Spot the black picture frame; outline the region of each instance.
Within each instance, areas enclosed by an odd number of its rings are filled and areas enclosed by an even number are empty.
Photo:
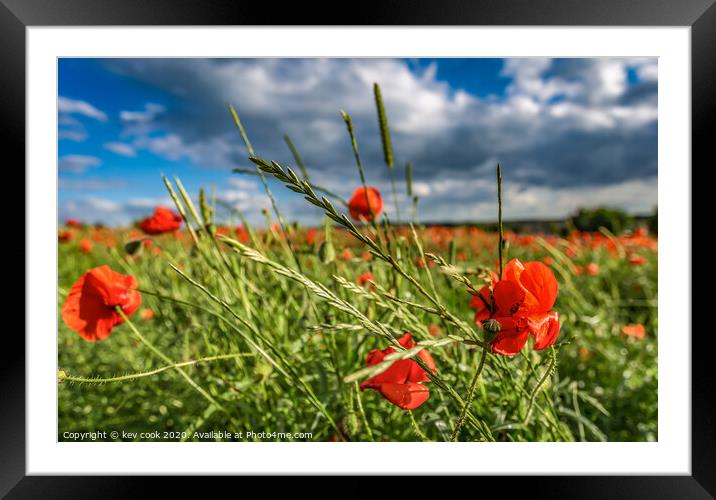
[[[716,114],[716,7],[713,0],[534,0],[470,1],[390,0],[358,2],[352,6],[336,2],[328,6],[286,2],[279,7],[272,3],[238,0],[0,0],[0,100],[3,118],[0,122],[5,151],[24,164],[25,156],[25,62],[26,28],[33,26],[178,25],[469,25],[691,26],[692,100],[692,165],[703,163],[706,168],[713,163],[711,155]],[[716,385],[710,358],[712,332],[707,330],[692,336],[692,476],[652,476],[509,478],[509,489],[528,488],[531,496],[555,498],[713,498],[716,494],[716,429],[712,422]],[[159,478],[26,476],[25,407],[25,343],[23,338],[6,333],[5,353],[0,369],[0,494],[12,498],[125,498],[149,491],[145,487]],[[174,488],[189,494],[185,479],[174,478],[161,484],[166,496]],[[481,478],[481,492],[492,483],[505,485],[505,478]],[[14,252],[18,263],[20,250],[16,245]],[[352,479],[343,483],[342,488],[351,487]],[[669,332],[682,335],[689,330],[686,323],[684,332]],[[33,264],[25,260],[25,269]]]

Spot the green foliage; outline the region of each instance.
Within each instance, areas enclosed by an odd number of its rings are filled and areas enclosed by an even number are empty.
[[[592,209],[582,208],[571,219],[572,225],[579,231],[591,232],[598,231],[602,226],[614,234],[620,234],[634,225],[634,219],[624,211],[619,209],[604,207],[601,207]]]

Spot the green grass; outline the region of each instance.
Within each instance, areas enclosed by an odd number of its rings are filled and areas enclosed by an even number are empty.
[[[59,306],[72,283],[88,268],[107,263],[114,269],[138,277],[144,305],[156,312],[153,320],[143,320],[137,312],[130,319],[139,331],[174,363],[230,354],[241,356],[198,363],[181,368],[226,411],[219,410],[172,368],[128,380],[98,384],[64,381],[59,388],[59,433],[104,430],[188,432],[219,430],[312,433],[311,440],[329,440],[338,434],[330,419],[349,440],[403,441],[420,439],[408,413],[388,403],[375,391],[360,392],[343,378],[363,368],[368,350],[387,347],[387,340],[366,328],[363,320],[382,327],[395,336],[409,330],[417,340],[434,340],[427,330],[431,323],[440,326],[440,339],[467,336],[458,326],[424,310],[387,299],[384,293],[430,308],[412,284],[379,259],[361,260],[365,248],[343,232],[331,236],[338,253],[349,246],[355,258],[323,264],[318,257],[318,241],[308,246],[302,232],[295,231],[291,238],[303,274],[312,283],[322,284],[338,302],[352,305],[365,319],[342,310],[298,282],[236,252],[225,243],[215,244],[202,237],[202,253],[168,235],[154,239],[163,253],[156,256],[145,248],[138,257],[127,259],[120,244],[111,249],[97,244],[90,255],[80,254],[73,243],[60,245],[59,274]],[[535,353],[529,346],[515,358],[488,354],[470,410],[474,420],[461,429],[460,440],[493,439],[503,441],[572,440],[644,441],[657,439],[657,374],[656,255],[649,252],[647,264],[636,267],[600,248],[577,254],[575,262],[600,264],[599,276],[573,275],[559,247],[523,248],[512,244],[508,256],[528,261],[558,254],[553,267],[561,287],[555,308],[563,320],[556,348],[557,368],[535,396],[530,418],[524,422],[531,394],[550,363],[549,349]],[[117,327],[109,339],[89,344],[60,322],[59,329],[59,365],[69,377],[107,378],[161,369],[168,364],[139,341],[127,324]],[[463,406],[451,393],[464,397],[479,360],[480,347],[457,342],[429,349],[438,367],[439,384],[430,382],[431,398],[412,413],[419,430],[429,440],[448,440]],[[417,267],[418,252],[408,230],[393,239],[405,270],[427,290],[434,289],[444,308],[473,328],[466,287],[436,267]],[[467,259],[456,263],[463,272],[494,264],[496,236],[487,234],[477,238],[458,228],[450,244]],[[256,235],[261,254],[289,270],[297,268],[287,247],[269,232]],[[342,286],[368,270],[380,288],[375,292]],[[643,322],[648,337],[639,341],[620,334],[622,325]],[[419,231],[426,252],[449,254],[445,242],[429,242],[430,229]],[[173,270],[172,265],[211,293],[212,297]],[[115,237],[119,242],[130,238],[120,230]]]

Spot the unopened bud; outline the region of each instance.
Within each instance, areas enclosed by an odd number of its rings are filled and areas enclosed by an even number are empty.
[[[483,329],[491,333],[498,333],[501,329],[501,325],[498,320],[493,319],[489,319],[484,322],[483,323]]]
[[[332,262],[335,258],[335,250],[330,240],[324,240],[321,244],[318,252],[319,258],[323,264],[328,264]]]
[[[501,329],[501,325],[498,320],[492,319],[488,319],[482,323],[484,335],[486,341],[492,341]]]

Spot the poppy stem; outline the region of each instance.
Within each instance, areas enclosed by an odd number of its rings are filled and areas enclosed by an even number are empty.
[[[368,419],[363,406],[360,392],[358,382],[355,382],[354,385],[358,410],[364,425],[369,441],[374,442],[374,437]]]
[[[372,204],[371,204],[368,192],[368,189],[358,149],[357,142],[351,118],[345,111],[341,111],[341,115],[345,122],[351,141],[352,147],[364,194],[366,203],[371,215],[369,221],[375,232],[378,240],[381,241],[381,233],[375,219],[376,219],[376,214]]]
[[[127,324],[138,339],[156,355],[169,365],[176,365],[176,363],[163,353],[141,334],[135,326],[124,313],[121,308],[118,306],[114,308],[117,312]],[[209,394],[202,388],[179,366],[172,366],[188,383],[213,405],[217,407],[219,410],[228,415],[230,413],[223,407]]]
[[[556,352],[554,347],[550,347],[550,362],[548,367],[541,378],[537,383],[532,392],[530,396],[528,406],[523,423],[526,426],[530,417],[536,397],[541,388],[551,374],[553,373],[557,363]]]
[[[430,442],[430,441],[427,437],[421,430],[418,425],[415,419],[412,411],[408,410],[407,412],[409,415],[412,427],[417,436],[424,442]]]
[[[61,377],[62,383],[64,381],[81,384],[102,384],[120,382],[146,377],[158,374],[168,370],[180,367],[196,365],[196,364],[220,360],[234,359],[241,357],[250,357],[255,356],[255,353],[236,353],[230,354],[220,355],[202,358],[166,365],[156,369],[143,372],[132,373],[120,376],[107,378],[91,377],[78,377],[66,375]]]
[[[450,439],[452,441],[457,441],[458,436],[461,429],[464,424],[466,416],[470,406],[472,403],[479,378],[484,366],[487,355],[487,348],[483,347],[479,364],[471,382],[465,402]]]
[[[496,170],[497,181],[498,199],[498,226],[499,240],[498,249],[499,271],[499,279],[502,280],[503,264],[503,235],[502,212],[502,177],[500,164],[498,162]]]

